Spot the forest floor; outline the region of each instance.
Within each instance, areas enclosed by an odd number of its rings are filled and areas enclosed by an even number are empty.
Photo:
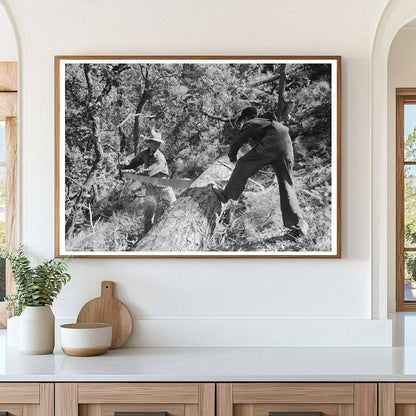
[[[331,170],[329,166],[322,167],[319,158],[307,167],[300,165],[294,172],[295,187],[299,203],[305,220],[309,226],[308,236],[292,238],[283,224],[280,206],[280,198],[276,175],[272,170],[258,174],[253,177],[254,181],[263,186],[264,190],[254,183],[249,181],[246,190],[237,202],[230,201],[224,208],[222,215],[219,219],[209,249],[213,251],[276,251],[281,252],[318,251],[331,251]]]
[[[272,252],[331,251],[331,169],[329,165],[323,166],[320,158],[308,161],[307,166],[297,163],[294,173],[295,188],[304,218],[309,226],[308,236],[295,238],[288,235],[288,229],[284,227],[281,216],[279,189],[274,171],[266,169],[252,178],[240,199],[235,202],[231,201],[223,206],[222,214],[217,220],[217,224],[207,251],[239,252],[243,251]],[[143,236],[142,206],[144,193],[142,189],[130,183],[122,185],[119,197],[123,202],[121,209],[108,216],[100,216],[96,221],[86,221],[85,225],[71,238],[66,239],[66,248],[71,251],[130,251]]]

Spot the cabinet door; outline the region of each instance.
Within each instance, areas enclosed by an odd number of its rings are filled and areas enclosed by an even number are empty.
[[[54,416],[54,385],[50,383],[0,383],[0,415],[15,416]]]
[[[56,416],[122,416],[126,414],[144,416],[215,416],[215,384],[211,383],[79,383],[75,384],[63,383],[58,383],[55,387]]]
[[[377,416],[377,385],[373,383],[219,383],[217,387],[217,416]]]
[[[379,409],[380,416],[416,416],[416,383],[379,383]]]

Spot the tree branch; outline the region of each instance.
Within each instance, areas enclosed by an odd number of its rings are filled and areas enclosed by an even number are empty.
[[[265,84],[273,82],[279,79],[280,75],[279,73],[278,75],[258,81],[253,82],[249,84],[250,87],[254,87]]]
[[[223,122],[232,122],[230,121],[232,120],[223,118],[216,116],[214,116],[210,114],[205,112],[205,111],[201,109],[200,112],[204,115],[211,119]]]

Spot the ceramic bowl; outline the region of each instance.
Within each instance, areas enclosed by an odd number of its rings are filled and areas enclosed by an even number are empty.
[[[71,324],[61,325],[60,330],[61,347],[64,353],[71,356],[91,356],[103,354],[111,347],[112,335],[112,327],[110,324],[102,323],[73,323]]]

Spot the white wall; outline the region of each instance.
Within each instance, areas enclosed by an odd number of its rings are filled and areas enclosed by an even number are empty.
[[[10,20],[4,8],[0,6],[0,61],[18,61],[18,54],[15,36],[12,28]]]
[[[140,345],[283,345],[344,345],[348,342],[358,345],[389,345],[391,330],[388,321],[371,321],[370,222],[370,54],[373,34],[387,0],[315,0],[258,0],[213,0],[209,2],[178,0],[125,0],[121,2],[113,0],[39,0],[33,3],[22,0],[0,0],[9,7],[21,38],[22,58],[21,86],[22,96],[21,117],[23,121],[21,132],[22,163],[21,167],[22,240],[37,257],[53,257],[54,177],[54,120],[53,55],[243,54],[298,55],[341,55],[343,59],[342,232],[343,258],[339,260],[252,259],[248,260],[121,259],[117,260],[73,259],[71,269],[73,279],[55,303],[54,312],[61,318],[71,320],[87,300],[98,295],[100,280],[114,280],[118,285],[117,296],[127,304],[138,321],[134,343]],[[357,333],[350,336],[351,322]],[[240,336],[250,330],[251,338]]]
[[[396,264],[395,260],[396,240],[395,234],[396,230],[395,224],[396,220],[395,200],[396,152],[396,88],[403,88],[407,87],[416,88],[416,25],[409,25],[402,28],[396,35],[391,45],[388,63],[388,158],[387,162],[388,176],[388,191],[389,195],[388,202],[389,221],[388,226],[388,295],[388,304],[389,312],[395,312],[396,278]]]

